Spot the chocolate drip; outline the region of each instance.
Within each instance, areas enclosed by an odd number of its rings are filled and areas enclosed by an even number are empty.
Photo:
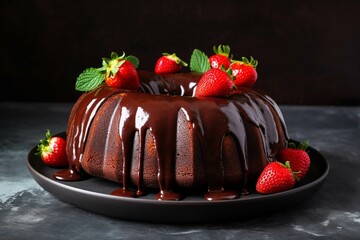
[[[116,179],[122,183],[122,188],[111,192],[115,195],[133,197],[143,194],[144,190],[143,170],[144,171],[146,135],[151,132],[156,147],[157,159],[157,181],[159,192],[156,197],[160,200],[179,200],[183,197],[178,191],[179,187],[175,175],[177,144],[177,126],[179,111],[183,112],[191,126],[192,136],[199,144],[201,160],[204,166],[207,192],[204,197],[209,200],[233,199],[237,197],[241,190],[243,194],[248,192],[248,184],[254,176],[258,176],[263,168],[273,157],[277,149],[285,145],[288,138],[285,125],[280,111],[275,103],[269,98],[247,88],[241,89],[243,93],[227,98],[207,98],[197,99],[192,97],[195,87],[200,75],[190,73],[169,75],[157,75],[147,72],[140,72],[141,83],[141,91],[149,94],[112,89],[104,85],[93,91],[83,95],[75,106],[69,120],[67,153],[69,158],[69,169],[55,174],[56,178],[62,180],[75,180],[70,174],[76,172],[80,179],[82,159],[93,120],[102,117],[99,110],[106,101],[114,98],[118,99],[114,108],[114,116],[120,115],[118,122],[111,120],[111,124],[118,127],[109,127],[108,131],[118,128],[118,132],[108,132],[107,134],[119,134],[120,140],[117,147],[122,151],[118,159],[120,163]],[[236,146],[242,172],[241,181],[236,189],[226,186],[225,175],[225,169],[226,161],[223,148],[225,138],[230,137]],[[135,182],[131,183],[131,171],[134,157],[138,164]],[[136,185],[136,191],[132,190],[132,184]],[[134,156],[134,148],[139,149]],[[136,147],[133,142],[138,142]],[[103,155],[108,154],[103,150]],[[104,162],[107,157],[103,156]]]
[[[78,102],[76,108],[74,108],[72,112],[70,117],[68,126],[67,135],[73,137],[67,137],[67,145],[66,149],[68,158],[69,165],[69,169],[59,171],[54,174],[54,178],[65,181],[70,181],[81,180],[83,172],[81,166],[81,160],[91,123],[97,112],[102,103],[111,96],[115,94],[120,92],[120,90],[114,89],[106,86],[102,86],[89,93],[85,93]]]
[[[140,196],[144,194],[144,193],[141,187],[142,186],[144,165],[145,144],[146,131],[148,130],[144,129],[141,129],[143,128],[139,127],[140,134],[139,135],[139,152],[138,156],[139,162],[139,167],[137,177],[137,187],[138,187],[137,191],[137,195]],[[144,117],[145,119],[148,117],[144,112],[144,116],[141,117],[142,116],[138,117],[141,119]]]

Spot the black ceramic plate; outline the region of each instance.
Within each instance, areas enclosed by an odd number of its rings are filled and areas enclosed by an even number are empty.
[[[268,195],[252,194],[234,200],[214,201],[207,201],[201,196],[190,196],[181,201],[159,201],[155,199],[155,194],[149,194],[143,197],[135,198],[128,198],[115,196],[108,194],[115,189],[120,187],[119,184],[97,178],[90,178],[86,180],[74,182],[66,182],[54,180],[52,176],[57,169],[50,168],[43,164],[40,158],[33,154],[37,151],[35,146],[30,152],[28,156],[27,165],[34,179],[47,191],[62,201],[66,202],[83,209],[107,216],[123,219],[139,221],[170,223],[186,223],[241,220],[248,219],[282,210],[288,207],[292,207],[308,198],[320,188],[326,179],[329,169],[328,163],[319,152],[310,147],[309,152],[312,162],[308,173],[302,184],[297,186],[291,190],[275,194]]]

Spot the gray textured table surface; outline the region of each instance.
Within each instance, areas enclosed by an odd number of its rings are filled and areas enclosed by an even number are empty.
[[[7,103],[1,102],[0,108],[0,239],[142,239],[330,239],[360,239],[360,139],[360,107],[319,107],[297,106],[281,106],[291,138],[298,140],[309,139],[311,146],[320,151],[330,164],[330,170],[327,180],[321,189],[307,201],[289,210],[268,216],[241,222],[195,225],[174,225],[142,223],[113,219],[81,210],[58,200],[41,188],[32,178],[25,164],[28,152],[43,136],[45,129],[49,128],[54,133],[64,131],[72,104],[20,103]]]

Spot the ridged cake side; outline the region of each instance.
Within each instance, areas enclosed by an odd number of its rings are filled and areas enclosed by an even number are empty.
[[[199,76],[186,75],[186,84],[176,83],[183,75],[160,77],[156,75],[157,79],[145,74],[142,90],[153,94],[129,92],[112,89],[104,85],[89,93],[84,94],[75,105],[69,121],[68,136],[68,155],[72,171],[81,172],[81,168],[91,175],[122,183],[123,188],[120,194],[129,195],[130,189],[134,189],[140,195],[148,188],[160,189],[158,197],[162,199],[179,198],[177,193],[201,188],[208,198],[226,198],[247,191],[250,183],[254,182],[262,170],[274,157],[278,150],[286,146],[288,137],[283,117],[276,103],[270,98],[248,88],[240,89],[240,93],[227,98],[204,98],[200,99],[189,97]],[[170,95],[164,95],[163,86],[166,82],[168,88],[164,91]],[[186,96],[171,96],[182,94]]]

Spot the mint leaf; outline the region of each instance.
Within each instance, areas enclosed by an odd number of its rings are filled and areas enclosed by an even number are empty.
[[[85,70],[78,76],[75,86],[75,89],[79,91],[90,91],[94,89],[101,84],[104,80],[104,75],[99,69],[93,68],[89,68]]]
[[[204,73],[210,69],[211,68],[210,65],[207,55],[201,51],[197,49],[195,49],[192,54],[191,56],[190,63],[190,70],[194,72]]]
[[[129,61],[133,64],[135,68],[138,68],[139,64],[139,59],[137,57],[130,55],[125,57],[124,58],[124,59]]]

